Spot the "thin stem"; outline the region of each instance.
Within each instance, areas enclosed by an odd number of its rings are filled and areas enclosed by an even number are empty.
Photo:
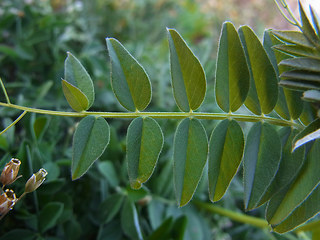
[[[20,116],[13,122],[1,132],[0,131],[0,135],[1,135],[11,128],[12,127],[18,122],[19,122],[22,117],[27,113],[27,111],[23,111],[21,115],[20,113]]]
[[[68,112],[48,110],[32,108],[11,104],[0,102],[0,106],[23,110],[28,112],[32,112],[40,114],[53,115],[75,117],[83,117],[91,115],[98,116],[105,118],[126,118],[149,117],[155,118],[176,119],[181,119],[193,117],[198,119],[213,120],[233,119],[239,121],[251,122],[264,121],[270,122],[270,123],[282,126],[289,126],[301,129],[304,127],[300,124],[295,122],[277,118],[270,117],[263,115],[258,116],[258,115],[233,114],[231,113],[216,113],[194,112],[138,112],[140,111],[134,112],[89,112],[85,111],[81,112]]]
[[[9,97],[7,93],[6,89],[1,78],[0,77],[0,81],[1,87],[4,93],[7,103],[10,104],[11,103],[9,99]]]
[[[290,8],[286,2],[285,0],[279,0],[281,2],[282,7],[280,6],[278,2],[278,0],[274,0],[274,1],[282,16],[291,24],[300,28],[301,30],[301,26],[299,22],[295,17]],[[283,7],[287,12],[291,18],[290,20],[287,15],[286,15],[282,9],[282,8]]]
[[[200,201],[194,200],[193,202],[198,208],[206,210],[210,212],[219,214],[227,217],[235,221],[241,222],[253,226],[263,229],[267,228],[270,229],[269,225],[267,221],[256,217],[246,215],[246,214],[235,212],[215,205],[211,203],[205,203]]]

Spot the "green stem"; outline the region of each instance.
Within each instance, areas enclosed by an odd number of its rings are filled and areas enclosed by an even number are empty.
[[[27,113],[27,111],[23,111],[23,113],[19,115],[19,117],[7,127],[2,131],[0,132],[0,136],[1,135],[7,131],[12,127],[18,122],[19,122],[22,117]]]
[[[223,113],[216,113],[194,112],[138,112],[140,111],[134,112],[90,112],[86,111],[80,112],[68,112],[49,110],[40,109],[27,107],[11,104],[0,102],[0,106],[12,108],[40,114],[55,115],[61,116],[78,117],[84,117],[89,115],[93,115],[98,116],[105,118],[126,118],[149,117],[155,118],[176,119],[181,119],[185,118],[192,117],[199,119],[214,120],[233,119],[238,121],[253,122],[262,121],[266,121],[276,125],[285,126],[289,126],[301,129],[304,127],[302,125],[295,122],[277,118],[270,117],[263,115],[258,116],[241,114]]]
[[[9,97],[7,93],[6,89],[1,78],[0,79],[0,84],[5,96],[7,103],[10,104],[11,103],[9,99]]]
[[[240,222],[263,229],[267,228],[270,229],[270,228],[267,221],[256,217],[249,216],[245,214],[232,211],[215,205],[211,203],[206,203],[196,200],[192,201],[195,205],[201,209],[203,209],[213,213],[216,213],[227,217],[235,221]]]
[[[278,0],[274,0],[274,1],[277,6],[277,7],[281,13],[282,16],[291,24],[300,28],[301,30],[301,26],[295,17],[285,0],[280,0],[282,7],[286,10],[289,15],[291,19],[288,18],[288,17],[283,11],[281,7],[278,2]]]

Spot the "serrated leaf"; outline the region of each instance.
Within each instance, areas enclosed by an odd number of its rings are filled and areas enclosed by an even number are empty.
[[[274,231],[278,233],[285,233],[292,230],[296,228],[307,221],[308,220],[316,215],[320,210],[320,185],[317,185],[317,186],[303,203],[296,208],[285,220],[278,225],[272,226]],[[317,237],[319,236],[318,234]]]
[[[211,201],[217,201],[221,199],[226,191],[231,181],[235,175],[238,169],[243,155],[244,145],[244,138],[242,130],[238,123],[234,120],[230,121],[231,120],[226,119],[217,126],[212,133],[209,144],[209,160],[208,169],[209,191],[209,196]]]
[[[245,50],[247,61],[252,78],[249,93],[245,103],[249,110],[256,114],[260,114],[262,113],[267,114],[271,112],[274,108],[277,102],[278,98],[278,84],[276,74],[274,69],[268,57],[268,56],[258,38],[252,30],[247,26],[243,26],[239,28],[239,33],[242,44]],[[258,107],[260,104],[261,110]],[[257,95],[258,101],[257,101],[256,97]]]
[[[310,124],[294,138],[293,143],[293,147],[292,151],[294,151],[301,146],[307,143],[316,139],[320,138],[320,119],[317,119]]]
[[[298,1],[299,5],[300,18],[302,23],[302,31],[306,37],[307,37],[309,41],[311,41],[314,45],[319,46],[319,39],[316,34],[315,31],[312,26],[304,10],[300,1]]]
[[[102,154],[107,146],[109,142],[110,136],[110,132],[108,123],[102,117],[88,116],[81,120],[75,132],[73,139],[73,148],[72,146],[73,154],[71,171],[72,175],[72,180],[78,179],[87,172],[90,167]]]
[[[300,170],[304,163],[305,157],[304,158],[305,152],[305,148],[303,147],[296,151],[292,153],[292,142],[298,131],[294,130],[289,127],[286,127],[279,130],[280,139],[282,144],[282,153],[280,165],[275,177],[270,185],[264,195],[259,202],[259,205],[261,205],[268,201],[272,196],[282,190],[285,186],[289,185]]]
[[[119,193],[117,193],[111,195],[102,202],[99,208],[99,213],[101,220],[101,222],[105,223],[105,224],[111,221],[120,210],[121,207],[124,199],[124,195]]]
[[[58,219],[61,215],[63,211],[64,207],[64,206],[62,203],[58,202],[49,202],[41,211],[39,217],[39,229],[41,233],[43,233],[51,228],[55,226]]]
[[[141,229],[136,208],[133,202],[128,199],[127,199],[124,204],[121,213],[121,226],[123,231],[126,235],[132,239],[136,239],[143,240],[142,232]]]
[[[281,158],[281,144],[279,136],[275,129],[270,124],[266,123],[256,122],[251,128],[248,134],[244,155],[244,192],[245,208],[249,210],[258,207],[259,202],[274,178],[278,170]]]
[[[181,121],[176,131],[174,139],[174,151],[173,155],[174,163],[174,178],[176,198],[180,207],[186,205],[191,199],[194,193],[202,175],[203,169],[205,165],[207,157],[208,149],[208,142],[206,133],[204,128],[200,121],[196,119],[190,119],[188,118]]]
[[[320,91],[314,90],[307,90],[309,91],[305,91],[303,94],[303,98],[305,101],[316,102],[320,102]]]
[[[148,76],[144,69],[137,61],[125,48],[119,41],[113,38],[107,38],[106,41],[111,61],[111,83],[113,91],[116,97],[122,106],[131,111],[142,111],[147,107],[151,100],[151,84]]]
[[[297,119],[301,115],[303,108],[303,102],[301,99],[301,92],[295,91],[285,88],[279,87],[278,101],[276,105],[275,110],[279,115],[285,119],[289,119],[289,117],[292,119]],[[264,35],[264,46],[271,62],[276,72],[278,83],[280,79],[279,75],[284,72],[290,70],[290,68],[285,66],[278,66],[278,63],[285,59],[289,58],[289,56],[283,53],[278,51],[274,51],[272,48],[275,46],[280,46],[277,44],[281,44],[281,41],[276,38],[270,31],[266,31]]]
[[[64,95],[69,104],[75,111],[79,112],[87,110],[89,108],[89,104],[88,99],[85,95],[80,89],[76,87],[64,80],[62,80],[62,87]]]
[[[314,46],[306,37],[302,32],[298,31],[278,31],[272,30],[272,34],[276,36],[278,38],[288,43],[291,43],[296,45],[310,48],[314,48]]]
[[[217,103],[222,110],[226,112],[233,112],[237,110],[244,102],[247,96],[249,90],[250,76],[246,60],[242,46],[237,32],[233,24],[229,22],[225,22],[222,28],[219,43],[216,71],[216,87],[215,87]]]
[[[174,97],[177,104],[180,109],[185,112],[193,111],[199,108],[204,99],[206,91],[206,81],[205,74],[200,62],[196,57],[183,39],[176,30],[172,29],[168,29],[168,37],[170,50],[170,54],[171,74]]]
[[[320,145],[320,141],[318,140],[313,143],[311,148],[308,153],[307,158],[304,165],[299,173],[293,182],[285,191],[281,191],[279,196],[275,195],[270,201],[267,209],[266,216],[269,223],[273,225],[277,225],[287,218],[297,207],[305,201],[319,183],[320,182],[319,167]]]
[[[139,189],[145,181],[146,182],[150,177],[155,167],[161,151],[164,142],[162,130],[158,124],[155,120],[149,117],[143,118],[140,117],[133,120],[130,125],[128,129],[127,138],[127,151],[128,171],[131,187],[135,189]]]
[[[70,52],[67,52],[68,56],[65,61],[65,81],[66,81],[73,86],[79,89],[86,97],[88,101],[88,105],[86,111],[93,104],[95,96],[94,95],[94,87],[91,78],[85,69],[77,58],[73,56]]]
[[[294,68],[294,69],[307,71],[316,72],[320,72],[320,60],[306,57],[296,57],[298,58],[294,58],[286,59],[280,62],[280,65],[282,65]]]

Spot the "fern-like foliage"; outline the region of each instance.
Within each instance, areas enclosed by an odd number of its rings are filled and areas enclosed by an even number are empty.
[[[320,140],[316,140],[319,136],[320,121],[310,101],[320,103],[320,55],[319,26],[314,11],[312,11],[313,26],[300,6],[302,24],[301,31],[266,31],[262,43],[250,27],[242,26],[237,31],[231,22],[223,23],[219,44],[215,77],[215,90],[216,102],[224,113],[210,113],[196,112],[203,102],[206,92],[206,76],[200,62],[177,31],[173,29],[167,29],[170,54],[170,60],[173,94],[177,105],[182,112],[157,113],[144,111],[148,106],[152,98],[151,82],[145,70],[117,39],[106,38],[111,64],[111,83],[114,94],[121,105],[130,112],[118,113],[87,112],[95,99],[92,81],[82,64],[70,53],[65,63],[65,77],[62,81],[62,87],[66,98],[72,108],[84,117],[77,126],[73,140],[72,180],[80,178],[103,153],[109,142],[110,128],[105,118],[134,118],[128,127],[127,138],[127,159],[129,180],[132,188],[139,189],[151,176],[162,150],[164,135],[155,118],[169,118],[182,119],[176,129],[173,145],[173,163],[174,182],[177,204],[182,207],[191,200],[203,173],[204,167],[208,164],[209,198],[214,203],[222,198],[241,164],[243,162],[244,204],[246,210],[251,210],[267,203],[266,219],[275,232],[283,233],[292,230],[312,217],[320,211],[320,177],[319,172]],[[202,123],[203,119],[216,120],[220,121],[209,137]],[[246,136],[238,121],[253,122]],[[130,202],[126,202],[124,208],[135,208]],[[14,107],[8,100],[7,106]],[[26,111],[32,110],[19,108]]]

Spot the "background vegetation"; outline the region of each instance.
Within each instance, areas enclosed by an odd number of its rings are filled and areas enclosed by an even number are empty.
[[[2,0],[0,4],[0,74],[14,103],[21,105],[47,109],[64,110],[70,109],[61,90],[61,79],[63,75],[63,66],[67,51],[71,52],[82,61],[94,81],[97,98],[91,110],[96,111],[124,111],[113,96],[110,85],[109,68],[105,38],[114,37],[120,40],[126,47],[146,68],[155,90],[148,111],[177,111],[171,90],[168,57],[168,48],[165,27],[176,28],[191,46],[203,65],[207,74],[208,94],[200,110],[216,112],[220,111],[217,106],[212,105],[216,50],[222,22],[231,19],[236,25],[249,24],[261,35],[265,27],[288,28],[272,1],[181,1],[167,0],[131,1],[121,0],[69,1],[65,0],[39,1]],[[71,156],[71,143],[76,119],[45,116],[33,114],[27,116],[16,126],[0,137],[0,160],[1,167],[13,157],[17,157],[22,161],[21,170],[23,177],[16,182],[13,188],[18,195],[23,192],[24,183],[32,173],[43,167],[48,171],[47,181],[34,193],[26,196],[1,223],[0,232],[1,239],[14,239],[18,236],[22,239],[136,239],[138,234],[134,226],[135,218],[139,218],[141,230],[149,239],[163,239],[163,234],[169,239],[285,239],[309,238],[307,235],[286,234],[281,236],[270,232],[268,228],[261,229],[233,221],[228,218],[197,207],[197,199],[209,202],[207,195],[207,179],[202,180],[194,197],[194,201],[182,208],[177,208],[172,181],[172,143],[177,121],[167,120],[159,121],[166,137],[163,150],[154,174],[146,185],[140,191],[130,190],[125,161],[125,138],[129,120],[109,120],[111,128],[111,140],[106,152],[84,177],[72,183],[70,174]],[[239,213],[243,212],[243,192],[241,178],[235,177],[226,195],[217,205],[221,206]],[[0,107],[0,124],[3,129],[18,116],[19,112]],[[120,210],[124,193],[136,202],[137,212]],[[265,213],[263,207],[247,214],[263,218]],[[217,122],[206,122],[206,128],[210,133]],[[242,175],[241,169],[237,175]],[[130,206],[124,205],[130,210]]]

